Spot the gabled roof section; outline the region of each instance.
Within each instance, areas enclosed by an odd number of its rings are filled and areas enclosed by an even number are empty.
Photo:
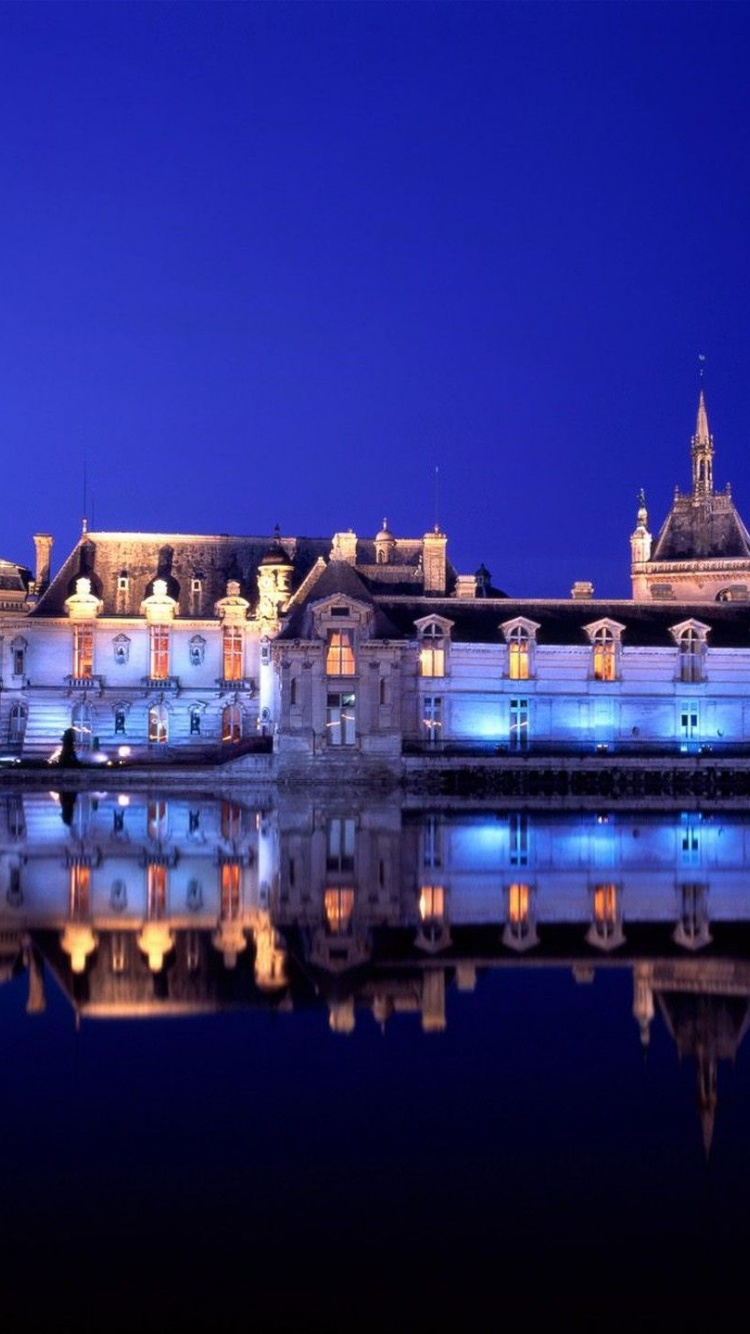
[[[277,639],[308,639],[314,637],[313,610],[322,600],[335,597],[345,597],[373,608],[373,634],[379,638],[399,638],[398,631],[373,596],[366,583],[351,565],[343,561],[333,560],[328,563],[311,584],[305,598],[294,607]]]

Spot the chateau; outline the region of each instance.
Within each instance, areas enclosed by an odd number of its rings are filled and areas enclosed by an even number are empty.
[[[513,599],[495,587],[484,564],[471,574],[458,573],[449,559],[447,537],[438,527],[418,538],[401,538],[384,524],[373,539],[342,531],[328,538],[87,532],[53,575],[51,535],[35,535],[36,570],[0,561],[0,751],[25,761],[46,760],[72,726],[80,756],[100,750],[125,762],[238,762],[253,752],[272,756],[277,776],[316,768],[343,775],[359,767],[397,771],[407,756],[696,753],[742,754],[750,742],[750,639],[746,614],[750,593],[750,537],[727,490],[713,490],[714,447],[702,390],[691,444],[692,490],[678,491],[656,538],[652,537],[643,493],[630,541],[632,598],[597,600],[588,584],[575,584],[568,599]]]

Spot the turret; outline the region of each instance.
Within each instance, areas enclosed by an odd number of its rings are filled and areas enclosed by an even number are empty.
[[[638,497],[638,506],[636,527],[630,538],[631,546],[631,559],[633,565],[641,564],[649,560],[651,555],[652,536],[648,530],[648,514],[646,506],[644,490],[640,489]]]
[[[701,500],[713,494],[713,457],[714,451],[713,438],[709,432],[704,392],[700,389],[696,427],[696,431],[691,441],[693,492],[693,500]]]

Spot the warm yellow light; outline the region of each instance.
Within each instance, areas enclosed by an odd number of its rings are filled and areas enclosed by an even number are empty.
[[[428,885],[422,887],[419,902],[419,913],[422,921],[430,921],[443,920],[445,913],[445,891],[443,886]]]

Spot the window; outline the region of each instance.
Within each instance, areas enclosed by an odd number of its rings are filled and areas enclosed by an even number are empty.
[[[83,920],[88,916],[90,903],[90,865],[74,862],[70,867],[70,917],[75,920]]]
[[[124,735],[126,731],[126,709],[121,706],[114,709],[114,733]]]
[[[680,707],[680,749],[685,752],[694,750],[697,746],[699,735],[699,709],[697,701],[683,701]]]
[[[617,663],[616,658],[617,644],[612,630],[605,626],[601,626],[594,632],[593,643],[593,675],[595,680],[604,681],[615,681],[617,674]]]
[[[593,892],[593,911],[594,925],[597,935],[603,938],[614,936],[618,926],[618,897],[616,885],[611,883],[596,885]]]
[[[524,813],[511,813],[509,817],[509,858],[511,866],[525,866],[528,862],[529,835],[528,826],[528,816]]]
[[[160,840],[167,836],[168,827],[167,823],[168,805],[166,799],[153,799],[148,802],[147,815],[147,831],[149,839]]]
[[[442,740],[443,728],[443,701],[441,696],[428,695],[424,697],[422,713],[422,727],[423,735],[430,745],[436,745]]]
[[[240,915],[241,866],[238,861],[223,861],[220,870],[221,914],[223,920],[236,920]]]
[[[426,819],[423,830],[422,853],[422,866],[431,869],[442,867],[443,862],[442,841],[442,825],[437,815],[428,815]]]
[[[679,653],[679,677],[681,681],[694,683],[702,680],[702,642],[700,636],[694,628],[689,627],[681,633],[678,641]]]
[[[169,627],[162,625],[151,625],[150,630],[150,678],[160,680],[167,679],[169,674]]]
[[[168,715],[164,705],[154,705],[149,709],[148,720],[148,737],[149,743],[162,744],[168,741]]]
[[[90,705],[82,701],[73,708],[71,716],[71,723],[75,736],[75,744],[77,748],[85,750],[91,749],[93,740],[93,730],[92,713]]]
[[[511,698],[510,703],[509,736],[509,746],[512,751],[522,751],[528,749],[529,741],[529,704],[528,699],[518,698]]]
[[[388,678],[381,676],[379,679],[379,707],[385,707],[388,703],[388,695],[387,682]]]
[[[203,580],[202,576],[197,574],[191,578],[190,585],[189,599],[190,615],[196,615],[201,613],[203,605]]]
[[[536,929],[532,887],[527,882],[513,882],[507,888],[507,919],[503,932],[503,942],[507,947],[517,950],[525,950],[536,944],[538,939]]]
[[[326,721],[326,734],[328,746],[350,746],[355,744],[355,695],[351,693],[328,693],[327,698]]]
[[[242,679],[243,673],[243,631],[241,627],[225,627],[223,631],[223,643],[222,674],[224,680],[238,681]]]
[[[330,932],[335,935],[343,935],[348,933],[351,927],[354,904],[354,892],[353,888],[337,887],[325,889],[324,900],[324,909],[327,927]]]
[[[25,706],[15,701],[11,707],[9,721],[9,740],[12,742],[20,742],[23,738],[25,730],[27,712]]]
[[[422,922],[439,922],[444,920],[446,907],[444,886],[431,884],[422,886],[419,901],[419,914]]]
[[[21,677],[25,674],[26,666],[26,658],[27,642],[22,638],[18,637],[11,642],[12,670],[14,677]]]
[[[242,736],[242,722],[240,705],[233,704],[225,707],[222,712],[222,742],[233,743],[240,741]]]
[[[190,735],[201,735],[201,710],[197,705],[190,708],[189,717],[189,729]]]
[[[84,679],[91,678],[93,667],[93,626],[89,624],[80,624],[73,627],[73,677],[77,679]]]
[[[150,863],[147,867],[147,915],[150,920],[158,920],[164,917],[166,909],[167,875],[166,865],[162,862]]]
[[[511,680],[525,680],[531,677],[531,650],[532,642],[528,629],[523,626],[514,626],[508,636],[508,675]]]
[[[121,570],[117,578],[116,595],[116,609],[117,613],[122,614],[127,613],[129,609],[129,587],[130,581],[126,570]]]
[[[420,676],[425,677],[443,677],[445,673],[445,636],[443,628],[436,623],[431,623],[424,628],[421,640],[419,663],[420,663]]]
[[[353,641],[353,635],[351,630],[329,631],[326,658],[326,673],[330,676],[351,676],[355,674],[355,661]]]
[[[354,869],[355,827],[355,819],[347,818],[334,818],[328,821],[327,833],[326,872],[345,873],[351,873]]]
[[[290,705],[295,707],[298,703],[298,680],[295,676],[290,679]]]
[[[221,837],[226,841],[231,841],[240,838],[242,834],[242,809],[240,805],[229,800],[223,800],[221,807]]]

